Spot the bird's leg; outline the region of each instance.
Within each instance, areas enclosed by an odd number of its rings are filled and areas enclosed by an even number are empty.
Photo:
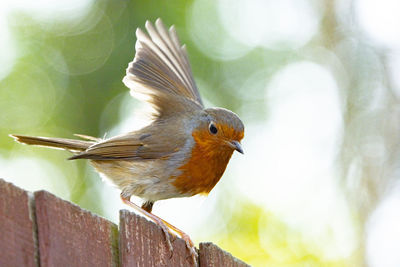
[[[147,201],[143,203],[141,207],[141,208],[150,213],[151,213],[154,203],[153,201]]]
[[[198,255],[195,247],[193,242],[187,234],[173,225],[162,219],[156,216],[158,218],[167,226],[171,229],[176,233],[181,236],[181,237],[185,242],[188,249],[192,257],[192,259],[195,265],[197,265],[197,263],[196,259]]]
[[[152,201],[147,201],[142,204],[141,209],[142,209],[148,212],[149,213],[151,213],[153,205],[154,205],[154,202]],[[172,229],[168,229],[168,231],[171,235],[173,237],[173,241],[175,240],[176,236],[171,230]],[[164,224],[166,224],[168,227],[168,223],[160,218],[160,220],[162,220]]]
[[[185,241],[186,245],[186,246],[189,250],[190,253],[192,257],[192,259],[196,266],[196,258],[198,255],[195,247],[193,242],[187,234],[181,230],[171,224],[160,218],[162,222],[175,232],[180,235],[183,240]]]
[[[144,208],[139,207],[139,206],[132,202],[121,194],[121,198],[124,203],[133,208],[137,211],[143,214],[154,221],[156,224],[160,226],[165,236],[168,248],[172,257],[172,254],[173,248],[170,240],[169,233],[173,234],[167,226],[162,220],[162,219],[148,211]],[[151,212],[151,207],[150,210]]]
[[[175,234],[170,230],[172,230],[176,233],[181,236],[181,238],[185,241],[186,245],[190,252],[193,261],[196,266],[197,264],[197,252],[195,248],[194,244],[188,235],[176,227],[157,216],[151,213],[153,202],[146,202],[140,207],[132,202],[121,194],[121,198],[123,202],[136,210],[136,211],[140,212],[154,221],[158,225],[162,228],[169,248],[172,253],[172,249],[173,250],[168,233],[171,233],[173,237]]]

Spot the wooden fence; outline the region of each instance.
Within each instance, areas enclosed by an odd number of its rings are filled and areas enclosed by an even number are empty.
[[[45,191],[30,193],[0,179],[0,266],[124,266],[193,266],[192,260],[183,240],[178,238],[171,242],[174,249],[172,257],[168,250],[161,228],[144,218],[126,210],[121,210],[119,227],[111,222],[62,199],[58,198],[50,193]],[[199,266],[249,266],[211,243],[200,243],[198,260]]]

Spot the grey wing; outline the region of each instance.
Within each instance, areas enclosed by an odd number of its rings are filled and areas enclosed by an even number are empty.
[[[145,133],[137,132],[135,133],[130,133],[105,140],[91,146],[85,151],[69,158],[70,159],[114,160],[136,160],[159,159],[165,159],[180,149],[184,144],[184,139],[177,136],[172,136],[168,135],[168,141],[163,139],[152,133]]]
[[[160,19],[156,19],[155,28],[148,20],[146,23],[146,28],[149,35],[137,28],[136,54],[134,59],[127,68],[126,75],[123,80],[126,86],[130,88],[133,96],[143,95],[147,96],[147,101],[154,105],[156,109],[163,109],[157,103],[170,100],[175,97],[179,98],[183,97],[194,102],[202,109],[203,105],[199,92],[194,81],[185,46],[181,46],[179,39],[173,26],[168,31]]]

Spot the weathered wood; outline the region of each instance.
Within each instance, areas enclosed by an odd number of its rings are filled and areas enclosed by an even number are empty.
[[[120,211],[119,254],[118,258],[118,230],[116,225],[87,211],[69,202],[62,200],[47,192],[43,191],[35,192],[34,197],[30,193],[0,179],[0,266],[44,266],[119,266],[184,266],[194,266],[191,256],[183,239],[171,237],[173,249],[172,255],[167,246],[164,234],[159,226],[141,216],[135,214],[125,210]],[[200,266],[212,266],[243,267],[249,266],[211,243],[201,243],[197,261]]]
[[[40,259],[40,264],[42,267],[49,266],[118,266],[117,233],[117,229],[116,225],[87,211],[83,210],[77,206],[69,202],[60,199],[45,191],[35,192],[36,215],[37,219]]]
[[[36,235],[34,221],[34,212],[30,204],[31,201],[27,192],[15,186],[0,179],[0,255],[0,266],[37,266],[37,252],[35,244]]]
[[[160,227],[141,216],[137,215],[126,210],[121,210],[120,213],[120,262],[122,267],[170,266],[194,266],[191,256],[183,240],[179,238],[174,239],[171,237],[173,249],[172,255],[170,253],[166,243],[164,234]]]
[[[216,266],[233,267],[248,267],[249,265],[234,257],[229,253],[221,249],[217,246],[212,243],[208,242],[206,243],[200,243],[199,250],[199,261],[200,267],[212,267]]]

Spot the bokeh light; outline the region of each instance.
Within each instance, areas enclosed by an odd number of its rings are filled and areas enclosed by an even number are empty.
[[[392,267],[397,266],[400,261],[400,256],[398,252],[400,235],[400,231],[398,226],[400,222],[400,212],[398,208],[400,204],[399,189],[399,184],[396,184],[378,207],[373,213],[369,220],[367,226],[368,232],[367,247],[366,245],[367,253],[367,258],[371,267],[383,266]]]
[[[356,17],[359,21],[362,28],[372,40],[386,47],[391,48],[400,47],[400,36],[399,34],[400,18],[397,13],[400,9],[400,4],[398,1],[386,0],[381,1],[375,0],[356,0],[355,5]]]
[[[224,26],[228,33],[234,37],[239,42],[251,47],[264,46],[262,47],[277,49],[287,49],[300,47],[310,40],[317,30],[321,13],[317,13],[311,1],[303,0],[285,0],[279,1],[265,0],[245,0],[232,2],[227,0],[219,0],[219,15]]]

